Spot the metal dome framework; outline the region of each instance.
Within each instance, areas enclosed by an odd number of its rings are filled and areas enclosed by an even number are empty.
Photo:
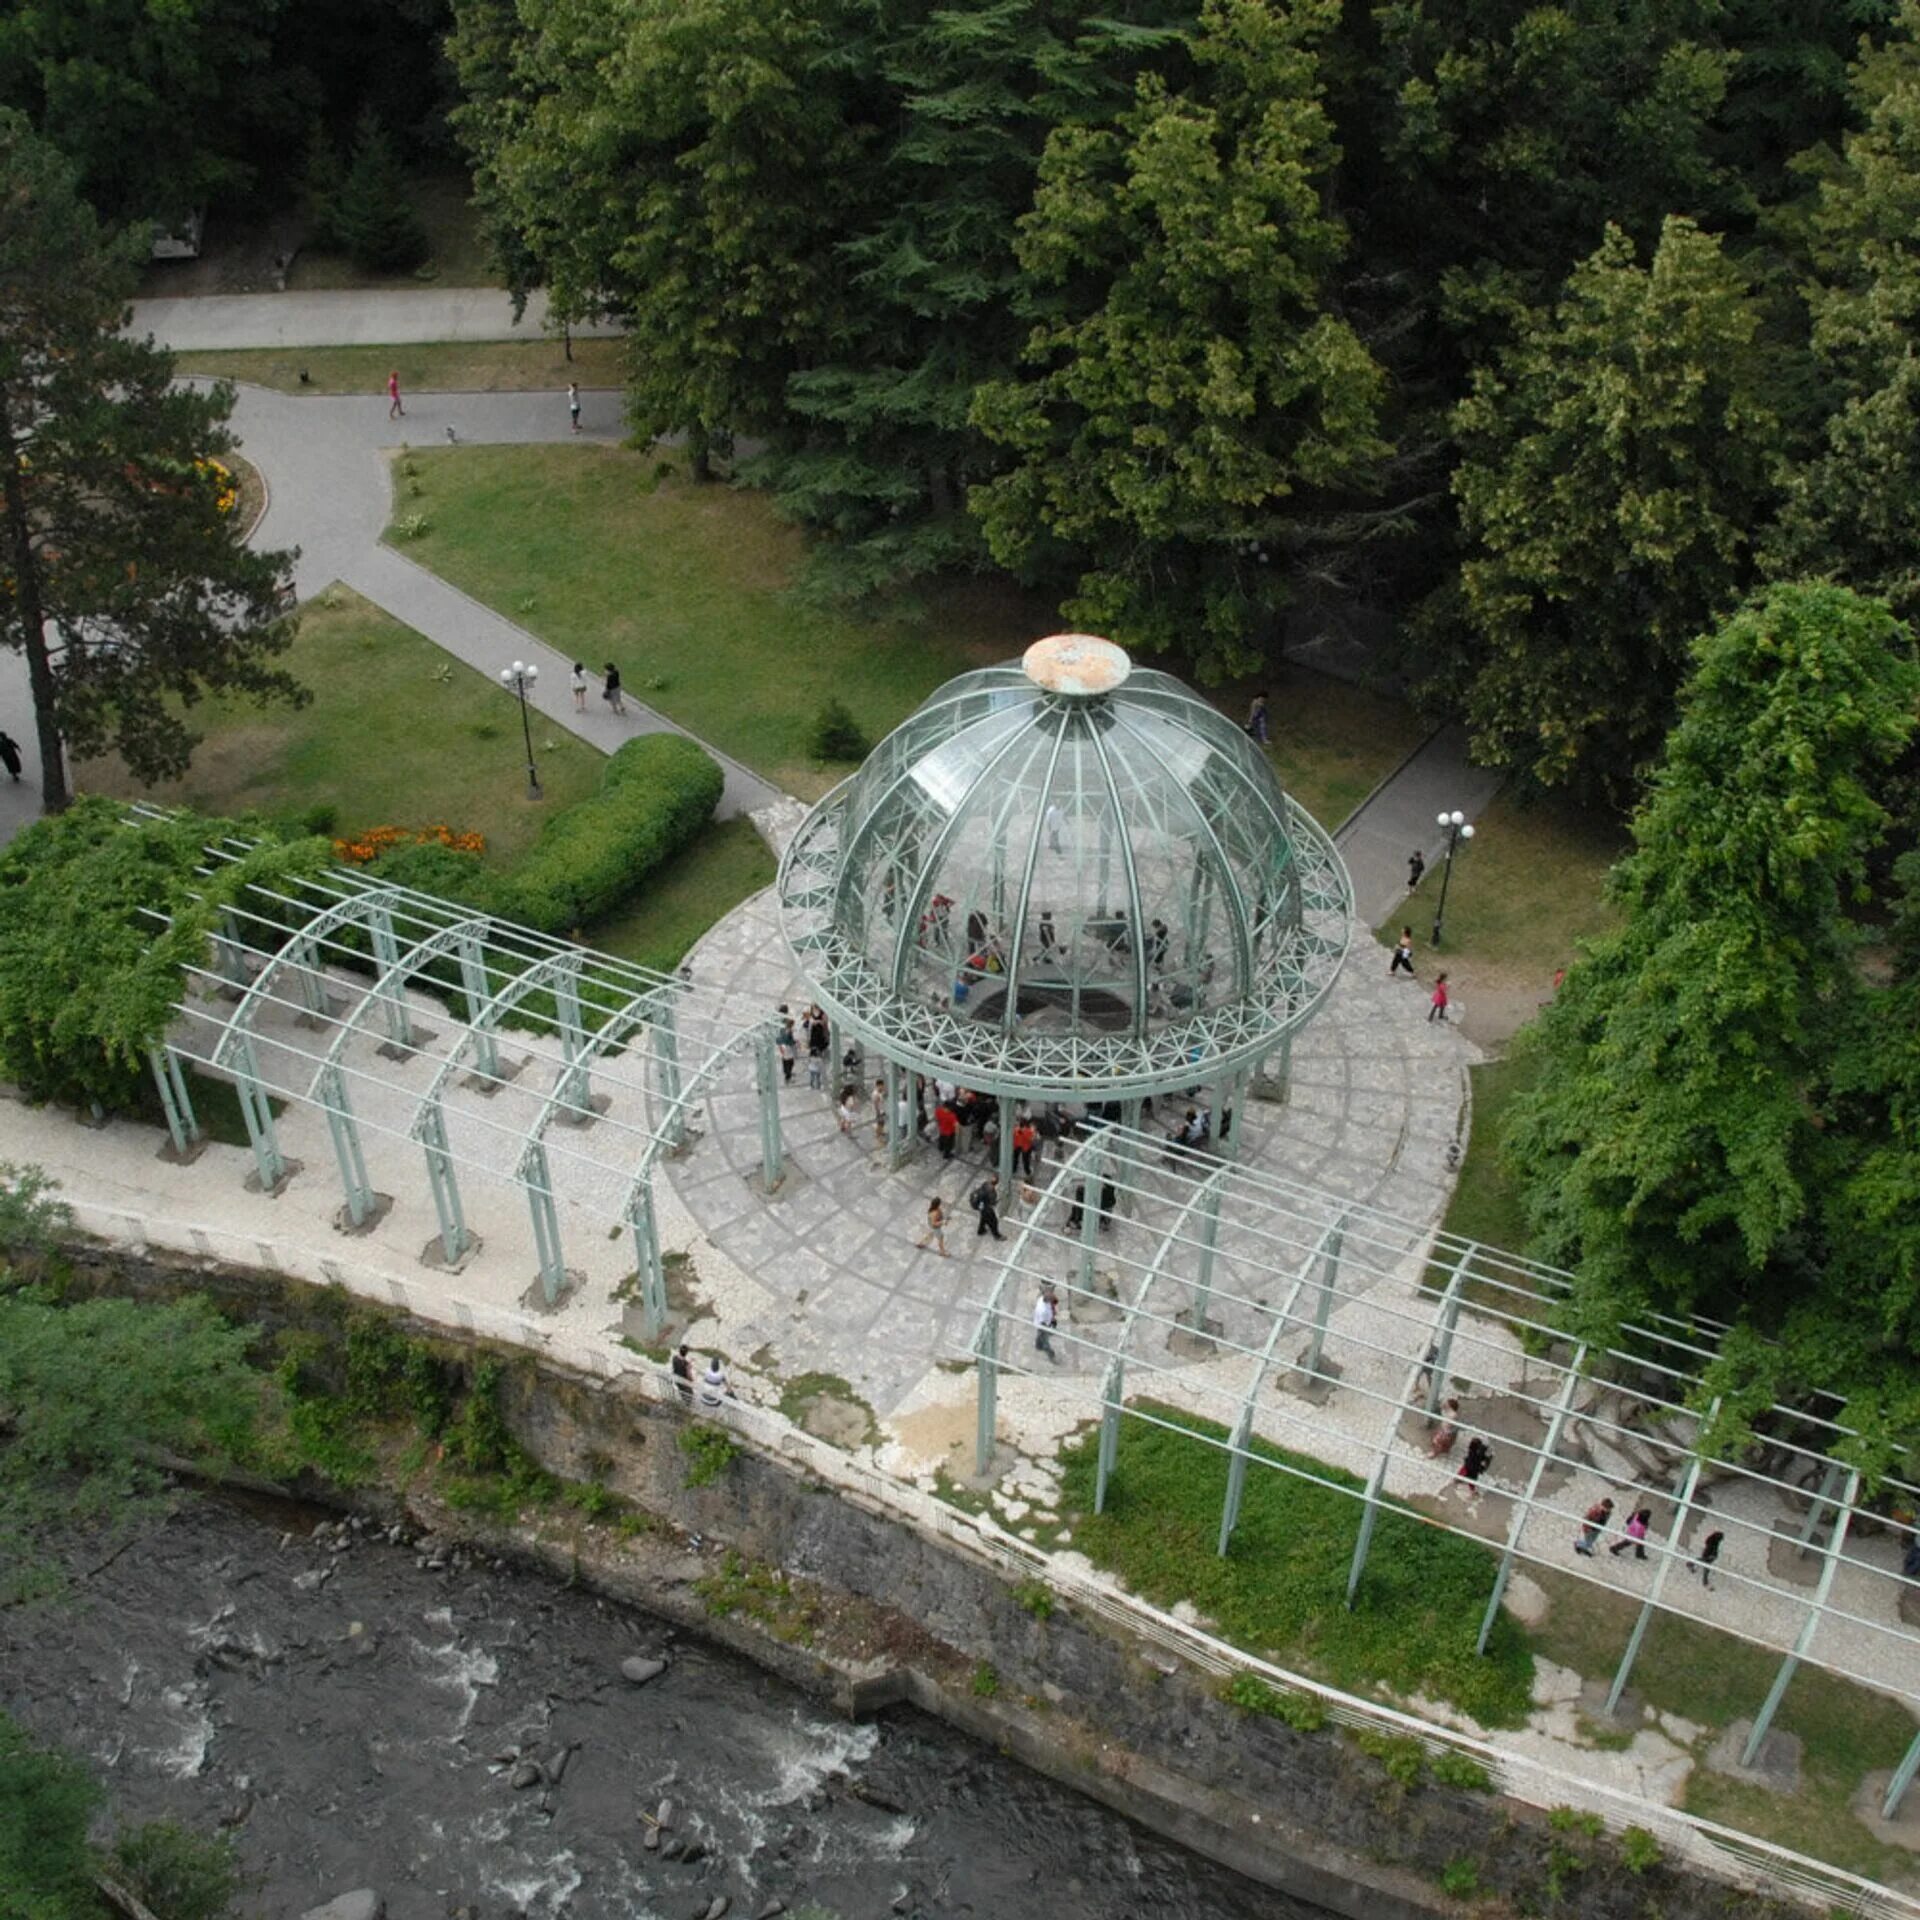
[[[1234,724],[1167,674],[1132,670],[1122,650],[1086,636],[1056,636],[1031,648],[1023,662],[968,673],[942,687],[809,815],[783,857],[778,888],[787,937],[821,1005],[887,1061],[999,1096],[1131,1100],[1205,1083],[1231,1084],[1283,1049],[1331,988],[1351,941],[1351,885],[1328,835],[1282,791],[1265,759]]]

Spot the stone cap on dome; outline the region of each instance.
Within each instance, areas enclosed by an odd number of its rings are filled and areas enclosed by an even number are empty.
[[[1049,636],[1030,645],[1021,658],[1025,676],[1038,688],[1053,695],[1072,698],[1087,698],[1109,694],[1122,685],[1131,673],[1131,660],[1123,648],[1100,636],[1068,633]]]

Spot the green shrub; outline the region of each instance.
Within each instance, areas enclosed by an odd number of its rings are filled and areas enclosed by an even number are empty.
[[[1050,1619],[1056,1608],[1057,1602],[1055,1594],[1044,1582],[1030,1580],[1020,1583],[1014,1590],[1015,1602],[1039,1621]]]
[[[1469,1756],[1454,1750],[1446,1750],[1431,1758],[1430,1767],[1433,1778],[1441,1784],[1468,1791],[1490,1792],[1494,1789],[1492,1777],[1484,1766]]]
[[[168,1822],[154,1822],[140,1827],[116,1839],[111,1859],[119,1877],[149,1910],[167,1920],[215,1920],[226,1912],[237,1891],[239,1875],[230,1841],[208,1838]]]
[[[977,1698],[994,1698],[1001,1692],[1001,1681],[996,1669],[989,1663],[983,1661],[976,1665],[971,1678],[971,1691]]]
[[[1478,1865],[1472,1858],[1464,1855],[1451,1858],[1442,1870],[1439,1880],[1442,1890],[1454,1898],[1465,1900],[1474,1898],[1482,1891]]]
[[[495,910],[548,933],[568,933],[610,913],[634,893],[648,874],[690,842],[710,818],[725,785],[719,766],[697,744],[677,734],[653,734],[627,743],[612,756],[598,794],[550,819],[527,857],[497,883]]]
[[[1369,1729],[1358,1732],[1353,1737],[1360,1750],[1379,1761],[1389,1777],[1403,1786],[1410,1787],[1419,1784],[1426,1767],[1426,1751],[1421,1742],[1410,1736],[1389,1734]]]
[[[1243,1671],[1232,1676],[1221,1689],[1222,1697],[1242,1710],[1276,1719],[1300,1732],[1317,1732],[1326,1722],[1326,1711],[1321,1701],[1314,1696],[1293,1691],[1276,1689],[1255,1673]]]
[[[741,1451],[740,1443],[721,1428],[706,1424],[694,1424],[681,1429],[678,1441],[679,1448],[688,1455],[690,1463],[685,1478],[685,1486],[698,1487],[710,1484],[721,1477]]]
[[[1650,1831],[1636,1825],[1625,1828],[1620,1840],[1620,1853],[1623,1864],[1635,1875],[1646,1873],[1659,1864],[1663,1858],[1663,1851],[1658,1840]]]
[[[827,762],[854,763],[864,760],[871,746],[865,733],[844,703],[836,697],[828,700],[814,717],[809,738],[810,751],[815,759]]]
[[[484,910],[489,906],[494,878],[478,854],[432,842],[410,842],[392,848],[367,864],[366,872],[383,881]]]
[[[348,168],[333,203],[332,229],[338,242],[358,266],[373,271],[407,271],[425,260],[430,249],[427,234],[413,208],[409,186],[391,141],[370,107],[358,123]]]

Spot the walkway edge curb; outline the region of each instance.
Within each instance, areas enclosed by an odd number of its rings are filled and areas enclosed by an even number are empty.
[[[1446,730],[1444,725],[1437,725],[1417,743],[1385,774],[1375,784],[1351,810],[1344,820],[1329,832],[1336,846],[1381,794],[1402,775],[1411,764]]]

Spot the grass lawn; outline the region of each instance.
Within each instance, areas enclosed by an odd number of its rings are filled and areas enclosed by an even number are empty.
[[[629,690],[791,791],[814,799],[847,770],[815,765],[806,746],[811,721],[829,695],[843,698],[870,738],[879,738],[952,674],[1008,659],[1060,622],[1051,605],[1002,581],[983,579],[931,586],[870,617],[815,605],[794,594],[804,560],[802,537],[757,493],[718,486],[696,487],[656,451],[567,445],[428,449],[416,453],[428,530],[405,551],[577,658],[619,661]],[[1272,675],[1276,771],[1318,819],[1333,827],[1422,735],[1418,721],[1400,704],[1303,670]],[[1216,696],[1239,719],[1246,694],[1236,687]]]
[[[216,813],[297,812],[328,803],[338,810],[337,829],[342,835],[384,823],[419,825],[438,821],[485,835],[489,858],[510,862],[527,848],[547,815],[596,791],[605,756],[557,728],[536,724],[534,738],[547,798],[528,801],[518,715],[510,696],[488,678],[450,659],[440,647],[337,586],[303,609],[299,635],[285,663],[315,697],[305,709],[259,708],[241,700],[212,700],[194,712],[193,724],[205,737],[185,778],[150,789],[133,780],[116,758],[87,762],[75,769],[76,785],[85,790],[185,804]]]
[[[423,268],[396,274],[367,273],[343,255],[305,248],[295,258],[287,279],[288,290],[300,292],[391,287],[416,287],[425,284],[453,287],[498,287],[504,284],[489,256],[471,200],[471,183],[463,172],[418,175],[411,184],[411,199],[429,238],[429,257]]]
[[[277,348],[180,352],[175,357],[179,372],[247,382],[289,393],[384,395],[388,371],[398,371],[404,392],[564,391],[570,379],[589,389],[619,388],[624,343],[617,339],[577,339],[571,363],[559,341],[536,338],[522,341],[299,348]],[[298,378],[303,369],[310,377],[304,388]]]
[[[591,946],[663,972],[674,969],[697,940],[734,905],[772,883],[776,871],[773,855],[750,821],[736,819],[710,823],[696,840],[649,879],[642,893],[619,912],[585,929],[584,939]]]
[[[1449,1701],[1491,1726],[1518,1725],[1528,1711],[1533,1662],[1521,1630],[1503,1614],[1484,1659],[1473,1647],[1495,1567],[1489,1551],[1390,1505],[1381,1512],[1356,1610],[1344,1609],[1345,1583],[1362,1509],[1349,1495],[1276,1471],[1251,1470],[1231,1551],[1222,1559],[1215,1550],[1229,1455],[1159,1426],[1129,1419],[1122,1422],[1116,1468],[1104,1514],[1093,1514],[1098,1433],[1087,1433],[1063,1451],[1063,1515],[1070,1515],[1074,1548],[1119,1574],[1132,1590],[1165,1606],[1187,1598],[1230,1639],[1355,1692],[1422,1693]],[[1257,1441],[1256,1454],[1297,1464],[1358,1493],[1362,1483],[1338,1470]],[[1226,1428],[1144,1400],[1136,1407],[1224,1439]]]

